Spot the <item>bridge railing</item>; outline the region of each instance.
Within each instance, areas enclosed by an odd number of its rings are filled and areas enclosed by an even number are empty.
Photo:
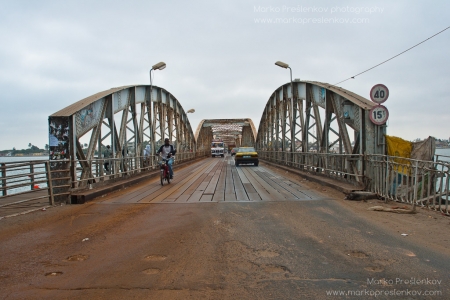
[[[332,153],[324,154],[326,153],[310,152],[296,152],[282,151],[258,150],[258,154],[261,159],[270,161],[274,163],[293,167],[300,170],[341,180],[356,184],[356,178],[362,178],[362,175],[357,174],[356,172],[352,172],[349,161],[351,161],[358,165],[362,164],[363,160],[363,155],[351,155]]]
[[[450,194],[450,161],[442,160],[438,158],[434,161],[427,161],[382,155],[363,155],[309,152],[270,151],[258,150],[259,158],[278,164],[288,166],[317,175],[325,176],[355,184],[364,184],[364,190],[376,193],[385,199],[405,203],[413,204],[439,211],[446,214],[450,214],[449,210]]]
[[[49,205],[54,205],[54,197],[66,195],[70,193],[53,193],[53,189],[66,189],[70,187],[69,183],[69,170],[50,170],[50,161],[46,160],[34,160],[32,161],[24,161],[6,162],[0,163],[0,207],[7,207],[16,206],[22,203],[29,203],[33,202],[33,206],[46,201]],[[52,161],[52,163],[57,163],[60,161]],[[67,181],[62,183],[61,180]]]
[[[90,160],[77,160],[77,165],[76,178],[73,179],[72,184],[75,189],[83,189],[89,187],[94,187],[98,185],[104,185],[106,181],[111,180],[115,180],[115,181],[138,175],[142,175],[149,171],[156,170],[159,166],[160,158],[156,155],[151,155],[149,156],[134,156],[115,158],[98,158]],[[174,166],[181,163],[192,160],[198,157],[204,156],[208,153],[198,151],[196,152],[178,152],[175,156]],[[90,166],[90,172],[83,172],[83,165]],[[90,176],[85,176],[82,178],[82,174],[90,174]],[[105,163],[109,166],[106,168]]]
[[[368,183],[367,190],[376,193],[385,198],[399,202],[413,204],[439,211],[446,214],[450,214],[448,205],[450,200],[450,188],[449,184],[450,178],[450,162],[441,160],[431,161],[427,161],[383,155],[368,155],[366,158],[366,176]]]

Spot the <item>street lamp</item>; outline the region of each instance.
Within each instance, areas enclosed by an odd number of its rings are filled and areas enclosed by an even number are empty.
[[[160,62],[154,65],[153,65],[149,72],[150,78],[150,100],[148,106],[148,114],[150,111],[150,107],[152,103],[152,78],[151,74],[152,70],[162,70],[166,67],[166,63],[162,62]],[[155,148],[155,146],[154,134],[152,133],[151,134],[151,148],[153,152]],[[150,114],[149,116],[149,122],[150,120]],[[153,132],[154,129],[152,129],[152,132]]]
[[[283,68],[288,68],[290,70],[290,74],[291,82],[292,84],[292,70],[289,66],[289,65],[283,62],[279,61],[278,61],[274,64],[276,65]]]
[[[195,113],[195,109],[190,109],[185,113]]]
[[[289,66],[289,65],[283,62],[279,61],[278,61],[274,63],[276,65],[283,68],[288,68],[290,71],[291,92],[292,96],[291,99],[290,112],[291,140],[291,152],[292,154],[295,150],[295,130],[293,130],[294,122],[295,122],[294,115],[294,110],[293,106],[294,102],[294,91],[292,77],[292,70]],[[282,145],[283,151],[284,149],[284,141]]]
[[[166,68],[166,63],[162,62],[160,62],[152,66],[151,70],[149,71],[150,79],[150,105],[152,101],[152,79],[151,74],[152,70],[164,70],[162,69]]]

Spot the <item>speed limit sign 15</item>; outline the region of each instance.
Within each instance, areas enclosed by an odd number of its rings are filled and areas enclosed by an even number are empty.
[[[388,89],[385,85],[381,84],[376,84],[378,85],[373,86],[370,92],[370,97],[373,102],[380,104],[384,102],[388,99],[389,94],[389,90]]]
[[[388,119],[389,115],[388,109],[385,106],[381,105],[377,105],[372,108],[369,113],[370,120],[375,124],[377,125],[381,125],[385,124]]]

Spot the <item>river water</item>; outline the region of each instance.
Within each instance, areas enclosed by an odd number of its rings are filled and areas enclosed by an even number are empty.
[[[24,163],[27,165],[25,166],[11,169],[7,169],[6,174],[9,178],[6,181],[6,186],[11,187],[15,185],[26,184],[25,186],[21,186],[14,188],[8,188],[7,193],[8,195],[15,194],[21,192],[29,191],[33,188],[31,186],[32,184],[31,177],[27,176],[30,174],[30,167],[27,163],[31,161],[48,161],[48,156],[31,156],[29,157],[0,157],[0,164],[5,163]],[[43,174],[34,174],[34,181],[46,181],[46,172],[45,165],[41,163],[34,166],[33,172]],[[47,187],[47,183],[45,182],[38,183],[39,188],[43,188]],[[0,176],[4,175],[0,168]],[[3,182],[0,180],[0,187],[2,187]],[[0,189],[0,196],[2,195],[2,191]],[[24,176],[16,176],[22,174]]]
[[[450,161],[450,148],[445,148],[443,149],[436,149],[435,154],[435,156],[437,156],[439,160],[448,161]]]

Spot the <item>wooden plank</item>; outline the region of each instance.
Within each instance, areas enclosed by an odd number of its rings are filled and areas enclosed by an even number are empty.
[[[237,171],[236,172],[236,168],[233,168],[231,169],[232,173],[234,186],[235,190],[244,190],[243,183],[242,183]]]
[[[251,193],[247,192],[247,195],[250,201],[260,201],[261,199],[260,195],[259,194],[255,192],[256,193]]]
[[[249,201],[249,199],[239,176],[237,171],[235,167],[232,167],[232,171],[234,187],[235,187],[236,199],[239,201]]]
[[[266,181],[256,174],[255,171],[250,168],[247,168],[249,174],[250,174],[255,178],[256,182],[257,180],[272,197],[274,201],[281,200],[289,199],[290,198],[286,193],[286,191],[279,191],[266,182]]]
[[[234,187],[233,178],[231,170],[231,166],[227,165],[226,169],[225,188],[225,193],[224,200],[227,201],[236,201],[236,197]]]
[[[176,202],[182,203],[183,202],[188,202],[186,201],[190,198],[191,194],[182,194],[184,195],[180,195],[176,200]]]
[[[124,197],[123,195],[112,201],[114,203],[123,203],[140,202],[144,203],[146,202],[150,202],[154,200],[159,201],[166,198],[166,194],[160,197],[163,193],[167,192],[167,188],[165,188],[160,185],[160,180],[158,175],[148,185],[142,186],[144,187],[133,192],[128,194]],[[185,168],[179,171],[181,178],[191,173],[191,169]],[[198,173],[198,168],[203,169],[201,165],[205,162],[200,162],[193,165]],[[174,181],[170,184],[178,185],[178,181]]]
[[[167,198],[165,199],[164,199],[160,202],[167,203],[176,202],[177,199],[175,198]]]
[[[243,185],[247,193],[257,193],[257,192],[251,183],[244,183]]]
[[[213,195],[217,185],[218,181],[220,177],[220,172],[218,175],[216,171],[216,173],[212,178],[208,185],[204,191],[204,195]]]
[[[238,174],[240,178],[242,183],[245,185],[246,183],[250,183],[250,182],[245,175],[242,170],[242,168],[236,167],[238,168],[234,168],[236,169]]]
[[[190,186],[191,188],[192,183],[196,181],[200,175],[201,174],[197,173],[196,176],[191,176],[185,180],[183,180],[182,185],[174,192],[169,196],[167,197],[179,198],[182,194],[186,193],[186,191]],[[192,193],[187,193],[190,194]]]
[[[269,194],[265,188],[250,174],[247,168],[242,168],[243,171],[246,176],[258,194],[261,199],[261,200],[268,201],[273,200],[273,196]]]
[[[281,176],[278,176],[272,173],[264,168],[260,168],[265,172],[261,172],[261,176],[269,179],[273,181],[294,195],[297,199],[310,200],[316,198],[317,200],[318,196],[313,193],[308,193],[306,188],[304,188],[297,184],[293,182],[288,180],[284,180],[285,178]]]
[[[208,185],[209,183],[209,181],[205,181],[204,179],[204,181],[200,183],[200,184],[196,189],[196,191],[200,191],[204,192],[204,191]]]
[[[224,192],[223,190],[219,191],[216,190],[213,196],[213,201],[220,202],[220,201],[224,201],[225,199]]]
[[[187,201],[188,202],[199,202],[200,198],[202,197],[203,191],[195,191],[189,198]]]
[[[232,174],[230,165],[229,167],[228,165],[226,169],[225,186],[225,194],[233,194],[234,192],[234,186]]]
[[[181,194],[185,192],[186,189],[190,187],[192,182],[196,180],[196,179],[203,171],[209,167],[208,163],[202,162],[204,163],[194,170],[197,172],[192,173],[186,178],[179,182],[174,182],[170,184],[170,188],[168,189],[160,186],[159,179],[154,183],[159,192],[155,193],[144,198],[140,202],[144,203],[149,202],[160,202],[169,197],[174,198],[178,198]]]
[[[211,202],[212,200],[213,195],[202,195],[199,201],[202,202]]]
[[[275,190],[281,194],[284,195],[285,199],[292,199],[290,198],[298,199],[294,194],[289,191],[283,186],[277,183],[263,172],[254,171],[256,175],[260,178]]]
[[[236,200],[239,201],[249,201],[249,196],[248,198],[247,194],[244,189],[238,189],[240,190],[236,190]]]
[[[217,161],[211,160],[211,164],[207,166],[206,171],[198,177],[197,178],[196,180],[192,182],[188,188],[182,193],[185,194],[194,194],[194,193],[197,189],[199,185],[203,182],[207,175],[217,163]]]
[[[226,194],[228,193],[224,193],[224,201],[236,201],[236,195],[235,193],[229,194],[231,193]]]
[[[213,198],[213,201],[217,201],[217,202],[226,200],[225,199],[224,194],[225,189],[226,173],[226,165],[227,164],[223,163],[219,179],[217,184],[216,187]]]
[[[193,182],[191,184],[186,190],[183,194],[185,193],[189,194],[193,194],[197,189],[197,188],[203,181],[203,180],[206,176],[206,174],[203,174],[200,176]],[[203,194],[203,191],[202,192]]]

